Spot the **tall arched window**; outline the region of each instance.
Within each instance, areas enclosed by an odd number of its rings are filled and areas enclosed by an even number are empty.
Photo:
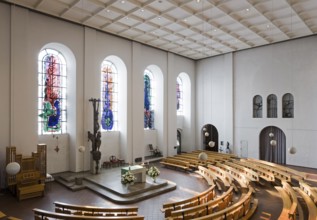
[[[178,75],[176,85],[176,90],[177,106],[177,113],[178,115],[182,115],[183,113],[183,84],[181,79]]]
[[[277,118],[277,99],[276,95],[272,94],[267,97],[267,117],[270,118]]]
[[[59,51],[52,49],[47,48],[42,50],[39,54],[38,59],[38,127],[38,134],[48,134],[52,133],[57,134],[66,133],[66,89],[67,81],[66,62],[64,57]]]
[[[154,129],[154,105],[155,83],[153,78],[153,74],[150,70],[146,69],[144,73],[144,128],[147,129]]]
[[[294,118],[294,98],[292,94],[288,93],[284,94],[284,95],[282,99],[283,109],[283,118]]]
[[[253,118],[262,118],[262,105],[263,107],[262,97],[260,95],[256,95],[255,97],[254,95],[253,102]]]
[[[106,130],[108,131],[113,130],[117,130],[118,128],[118,79],[117,81],[118,75],[117,68],[115,67],[113,63],[107,60],[104,60],[101,65],[101,110],[102,108],[101,120],[102,130]]]

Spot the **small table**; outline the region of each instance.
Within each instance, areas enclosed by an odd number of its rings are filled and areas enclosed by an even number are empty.
[[[145,182],[146,180],[146,168],[140,165],[132,165],[134,166],[130,166],[121,168],[121,175],[122,175],[129,171],[136,177],[135,183],[141,182]]]

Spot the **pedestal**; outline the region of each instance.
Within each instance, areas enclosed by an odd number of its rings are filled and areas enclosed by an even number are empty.
[[[100,169],[101,165],[99,163],[98,172],[96,172],[96,162],[97,161],[93,160],[93,157],[91,153],[90,156],[90,173],[95,174],[100,173]]]

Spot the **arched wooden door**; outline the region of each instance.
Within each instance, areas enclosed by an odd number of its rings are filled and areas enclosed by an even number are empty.
[[[207,124],[203,126],[201,130],[203,147],[204,150],[214,151],[218,152],[218,132],[215,126],[214,126],[210,124]]]
[[[259,136],[260,145],[259,143],[260,148],[259,151],[260,159],[263,160],[280,164],[286,164],[286,137],[284,133],[280,128],[273,126],[268,126],[263,129],[260,133],[260,138]]]

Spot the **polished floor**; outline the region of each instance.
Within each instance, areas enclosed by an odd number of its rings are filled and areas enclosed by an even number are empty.
[[[4,212],[7,216],[12,216],[23,219],[31,220],[33,217],[32,209],[37,208],[54,211],[54,207],[53,202],[56,201],[83,205],[106,206],[130,206],[128,205],[118,205],[106,199],[87,189],[74,192],[56,182],[52,182],[46,185],[45,196],[40,198],[36,198],[25,200],[20,202],[7,191],[2,191],[0,194],[0,211]],[[161,167],[159,163],[154,164],[159,167],[161,171],[160,178],[170,180],[177,184],[177,189],[164,194],[132,204],[139,206],[139,214],[145,216],[145,219],[152,220],[157,220],[164,219],[164,216],[160,209],[163,203],[174,200],[179,200],[190,197],[208,188],[207,182],[198,175],[194,173],[186,173],[182,171]],[[279,197],[278,193],[271,184],[260,184],[254,184],[255,190],[255,195],[259,200],[259,205],[252,219],[260,219],[269,216],[272,220],[277,219],[282,209],[282,201]],[[315,169],[292,167],[303,171],[317,174],[317,170]]]

